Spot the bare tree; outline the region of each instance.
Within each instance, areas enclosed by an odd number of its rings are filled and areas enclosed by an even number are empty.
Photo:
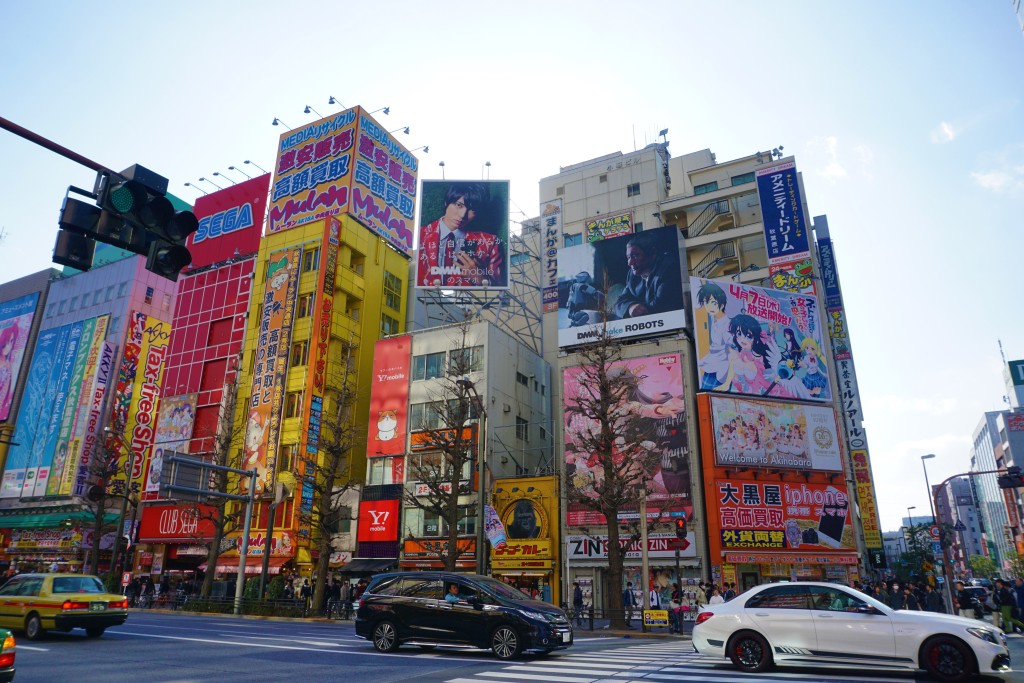
[[[467,343],[470,325],[467,321],[459,326],[459,337],[448,355],[449,359],[445,377],[439,378],[431,412],[438,422],[430,423],[426,417],[423,424],[410,426],[424,430],[413,437],[418,450],[408,458],[410,477],[421,485],[421,495],[407,489],[404,496],[407,504],[434,515],[446,526],[447,533],[444,541],[428,546],[447,571],[455,571],[459,556],[472,547],[473,539],[460,539],[459,523],[470,508],[459,504],[460,498],[473,493],[473,474],[467,471],[476,458],[481,434],[477,431],[484,428],[484,407],[470,374],[480,369],[480,359],[474,356],[474,348]]]
[[[636,396],[639,378],[624,366],[621,343],[609,337],[606,329],[601,329],[591,342],[575,350],[579,361],[576,379],[578,386],[577,394],[563,396],[568,424],[565,435],[567,459],[574,465],[566,479],[566,499],[569,504],[577,504],[601,514],[606,521],[608,541],[608,596],[613,627],[625,626],[621,588],[625,548],[640,538],[639,521],[625,524],[619,518],[622,512],[636,512],[647,493],[646,484],[661,462],[665,439],[654,420],[637,408]],[[657,510],[659,522],[663,510]]]
[[[98,575],[100,546],[104,535],[111,530],[115,530],[120,520],[112,524],[106,522],[106,515],[118,508],[118,504],[128,492],[124,480],[113,480],[122,462],[122,458],[131,457],[130,451],[125,452],[123,441],[123,424],[116,423],[108,429],[98,434],[89,453],[83,453],[81,457],[88,458],[87,470],[88,475],[86,496],[83,500],[83,505],[92,513],[93,531],[92,545],[90,552],[88,570],[90,574]]]
[[[347,494],[360,486],[361,482],[351,479],[351,466],[354,449],[365,442],[366,424],[355,424],[353,411],[358,393],[351,380],[355,376],[352,344],[345,344],[343,359],[337,373],[328,376],[325,392],[328,399],[325,406],[331,411],[331,417],[322,420],[319,437],[319,461],[311,458],[305,461],[304,484],[312,487],[312,513],[300,514],[300,519],[310,526],[313,543],[319,554],[316,567],[312,599],[313,611],[319,611],[324,603],[325,588],[331,554],[334,549],[334,535],[341,521],[352,517]]]

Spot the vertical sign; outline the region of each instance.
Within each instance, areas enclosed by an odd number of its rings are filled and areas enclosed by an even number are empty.
[[[261,494],[271,488],[276,458],[277,441],[289,348],[290,334],[302,249],[297,246],[275,252],[269,257],[259,325],[255,364],[253,372],[245,431],[242,469],[257,469],[257,493]]]
[[[557,198],[544,203],[540,211],[542,236],[544,246],[542,252],[543,276],[542,304],[544,312],[558,311],[558,270],[557,265],[558,251],[562,237],[562,198]]]
[[[794,161],[791,161],[756,170],[756,179],[763,220],[769,263],[774,263],[781,260],[790,260],[809,251],[807,228],[803,212],[803,208]]]
[[[409,390],[409,369],[411,349],[411,337],[407,335],[378,341],[375,346],[374,357],[373,381],[371,389],[367,457],[374,457],[403,454],[405,450],[405,436],[408,430],[407,410]]]
[[[77,471],[75,475],[73,494],[84,495],[88,484],[91,459],[96,456],[95,451],[99,436],[100,424],[102,417],[104,396],[113,374],[115,351],[114,345],[103,341],[97,362],[96,370],[93,378],[86,423],[82,437],[75,440],[81,445],[77,455],[73,450],[71,456],[72,461],[77,460]]]
[[[82,342],[85,323],[80,322],[70,325],[70,333],[67,344],[56,368],[58,370],[57,381],[53,389],[52,403],[46,418],[45,439],[41,440],[37,439],[37,444],[41,442],[42,447],[32,461],[37,466],[28,470],[27,477],[33,480],[33,486],[24,490],[23,495],[38,497],[45,496],[51,464],[56,451],[61,421],[67,401],[79,349]]]
[[[109,315],[98,316],[93,332],[91,343],[88,347],[78,393],[78,399],[69,434],[63,435],[58,443],[58,452],[55,459],[59,458],[61,448],[66,449],[66,460],[62,472],[55,466],[55,472],[51,474],[51,482],[55,477],[60,480],[56,485],[58,494],[65,496],[72,493],[78,466],[78,459],[81,454],[81,438],[78,438],[78,448],[71,448],[75,438],[84,436],[88,422],[89,410],[92,403],[97,371],[108,328]]]
[[[14,391],[17,384],[39,293],[33,293],[0,304],[0,421],[7,420],[11,412]]]
[[[50,464],[49,478],[45,483],[44,492],[38,495],[58,495],[68,459],[68,444],[78,414],[80,395],[86,372],[86,367],[93,352],[93,346],[96,341],[96,334],[98,320],[94,318],[84,321],[81,339],[74,361],[72,373],[62,414],[59,420],[56,444]],[[43,485],[42,478],[37,478],[37,488]]]

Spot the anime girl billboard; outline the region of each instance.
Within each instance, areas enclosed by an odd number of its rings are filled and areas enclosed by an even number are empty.
[[[690,277],[693,305],[700,390],[807,400],[832,401],[831,387],[822,350],[822,329],[817,300],[814,296],[749,286],[725,280],[719,281]]]

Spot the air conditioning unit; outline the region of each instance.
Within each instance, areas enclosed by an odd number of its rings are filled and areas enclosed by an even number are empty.
[[[508,413],[511,412],[511,407],[508,403],[503,403],[502,409],[504,413]]]

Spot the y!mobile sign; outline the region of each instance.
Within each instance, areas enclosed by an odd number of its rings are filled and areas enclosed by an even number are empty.
[[[405,436],[407,431],[407,408],[409,389],[409,371],[411,348],[411,336],[401,336],[378,341],[375,345],[373,379],[370,401],[370,412],[367,457],[398,455],[405,452]]]
[[[809,251],[809,243],[795,163],[791,161],[756,170],[756,181],[761,208],[768,253],[769,262],[774,264],[777,260],[787,260]]]
[[[251,254],[258,250],[269,189],[270,175],[265,174],[198,198],[195,203],[194,212],[199,222],[198,230],[190,236],[187,245],[192,257],[191,270],[224,261],[238,255]]]
[[[360,505],[357,538],[358,542],[395,541],[398,537],[400,500],[392,499],[391,500],[361,501]]]

